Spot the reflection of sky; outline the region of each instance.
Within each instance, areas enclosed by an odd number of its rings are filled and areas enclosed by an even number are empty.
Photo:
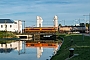
[[[9,53],[0,53],[0,60],[45,60],[48,58],[51,58],[48,56],[51,56],[53,52],[53,48],[42,48],[44,49],[42,55],[39,59],[37,57],[37,49],[35,48],[26,48],[26,54],[22,54],[18,55],[18,51],[15,50]]]

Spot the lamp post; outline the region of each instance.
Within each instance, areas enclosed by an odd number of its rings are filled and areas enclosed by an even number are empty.
[[[7,24],[6,26],[7,21],[5,19],[5,31],[7,31]]]
[[[61,25],[61,20],[60,23]]]
[[[6,33],[5,38],[7,38],[7,23],[6,25],[7,21],[5,19],[5,35]]]
[[[74,48],[70,48],[69,51],[70,51],[69,58],[73,56],[74,54]]]
[[[64,22],[64,26],[65,24],[65,20],[63,20]]]
[[[24,22],[24,30],[25,28],[25,20]],[[25,34],[25,29],[24,32]]]
[[[89,16],[89,30],[88,28],[89,32],[89,36],[90,34],[90,12],[89,15],[82,15],[85,16]]]
[[[85,20],[84,19],[80,19],[79,17],[79,19],[75,19],[75,21],[78,21],[79,26],[80,26],[81,20]],[[77,23],[78,22],[76,22],[76,23]]]
[[[24,26],[23,29],[25,29],[25,21],[21,21],[24,22]],[[25,33],[25,30],[23,30],[23,33]]]
[[[65,21],[66,20],[61,20],[60,23],[61,25],[62,21],[63,21],[63,25],[65,26]]]
[[[60,22],[64,21],[63,22],[63,23],[65,27],[65,20],[62,20]]]

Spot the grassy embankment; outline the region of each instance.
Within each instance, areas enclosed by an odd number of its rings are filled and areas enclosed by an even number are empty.
[[[1,31],[0,32],[0,44],[10,43],[11,42],[15,40],[16,38],[15,34],[11,32]]]
[[[15,38],[16,37],[14,33],[10,32],[2,31],[0,31],[0,38]]]
[[[72,58],[69,60],[90,60],[90,37],[88,36],[84,36],[84,40],[83,41],[83,36],[79,34],[61,34],[63,35],[58,35],[64,38],[64,41],[60,49],[55,56],[52,57],[51,60],[64,60],[69,57],[69,52],[70,54],[69,49],[70,47],[71,49],[71,47],[75,49],[74,52],[74,54],[79,54],[79,55]],[[71,36],[73,40],[73,42],[71,42]]]

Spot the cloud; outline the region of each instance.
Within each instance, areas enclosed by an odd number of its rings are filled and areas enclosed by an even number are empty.
[[[10,18],[14,20],[19,19],[26,20],[27,22],[27,25],[31,23],[28,23],[29,22],[31,21],[32,23],[32,21],[35,22],[36,25],[36,16],[38,15],[42,17],[44,21],[44,24],[48,21],[52,22],[51,25],[52,24],[54,23],[52,21],[55,14],[56,15],[59,17],[59,20],[65,19],[67,21],[71,21],[77,18],[84,18],[83,15],[83,14],[87,14],[90,13],[90,7],[89,9],[90,4],[90,0],[0,0],[0,18]],[[69,24],[70,24],[70,22],[66,23]]]

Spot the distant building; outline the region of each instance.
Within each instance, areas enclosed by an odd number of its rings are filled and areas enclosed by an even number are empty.
[[[0,19],[0,31],[8,31],[15,32],[22,33],[22,24],[21,20],[15,21],[14,21],[10,19]]]

